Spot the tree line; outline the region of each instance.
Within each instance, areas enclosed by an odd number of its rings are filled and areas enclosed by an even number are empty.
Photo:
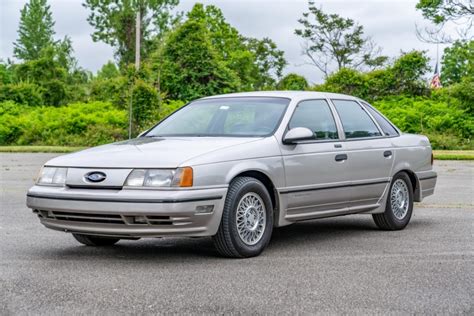
[[[33,112],[32,107],[43,106],[43,113],[47,107],[66,107],[70,104],[89,103],[109,110],[109,103],[114,109],[125,111],[131,101],[134,106],[134,135],[188,101],[204,96],[230,92],[261,90],[313,90],[352,94],[376,103],[396,97],[421,98],[442,100],[457,99],[451,103],[473,116],[474,41],[463,33],[446,48],[441,62],[442,70],[441,80],[445,88],[433,92],[426,81],[432,70],[426,52],[412,50],[393,57],[384,56],[381,49],[365,32],[364,27],[355,20],[328,13],[309,0],[308,9],[298,20],[299,26],[294,32],[301,39],[303,47],[302,56],[310,67],[324,75],[323,84],[310,83],[297,73],[283,74],[288,63],[282,51],[271,38],[252,38],[244,36],[226,20],[218,6],[197,4],[187,13],[175,12],[179,0],[85,0],[83,6],[89,11],[88,22],[94,29],[91,39],[111,45],[114,49],[115,60],[107,63],[95,74],[80,67],[74,55],[71,37],[55,38],[55,23],[47,0],[30,0],[21,11],[18,37],[13,45],[16,62],[9,60],[0,62],[0,113],[4,117],[19,106],[21,113]],[[416,7],[428,19],[441,29],[449,20],[472,19],[472,3],[464,0],[442,0],[432,1],[420,0]],[[141,18],[141,51],[142,61],[138,70],[134,68],[135,45],[135,18],[138,11]],[[467,126],[459,137],[459,142],[470,141],[471,126]],[[6,143],[18,140],[15,133],[2,138],[0,129],[0,142]],[[124,136],[114,128],[114,138],[119,139]],[[87,124],[78,125],[87,130]]]

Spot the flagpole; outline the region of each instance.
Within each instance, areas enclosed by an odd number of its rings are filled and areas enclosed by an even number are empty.
[[[439,43],[438,41],[437,45],[436,49],[437,47],[436,54],[437,52],[436,59],[436,68],[438,68],[439,60]]]

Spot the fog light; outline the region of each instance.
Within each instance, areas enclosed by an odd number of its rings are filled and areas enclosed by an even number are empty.
[[[199,205],[201,206],[197,206],[195,211],[197,214],[201,214],[212,213],[214,206],[215,205]]]
[[[134,223],[143,224],[147,224],[148,222],[146,217],[144,216],[135,216],[134,219]]]

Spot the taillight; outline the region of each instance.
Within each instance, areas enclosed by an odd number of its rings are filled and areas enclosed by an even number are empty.
[[[433,167],[434,160],[434,156],[432,152],[431,154],[431,164]]]

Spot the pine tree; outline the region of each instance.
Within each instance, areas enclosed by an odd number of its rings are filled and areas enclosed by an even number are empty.
[[[50,7],[47,3],[47,0],[30,0],[21,11],[20,23],[18,32],[19,38],[14,44],[14,56],[22,60],[26,61],[38,59],[42,50],[50,45],[54,44],[53,36],[54,34],[54,23],[50,9]]]

